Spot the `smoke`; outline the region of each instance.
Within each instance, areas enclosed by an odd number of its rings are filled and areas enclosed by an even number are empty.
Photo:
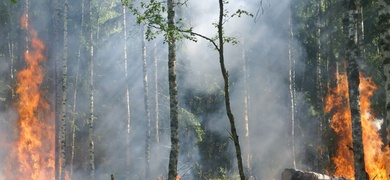
[[[230,75],[231,101],[244,158],[249,147],[252,155],[252,173],[258,179],[278,179],[282,169],[292,165],[290,138],[291,129],[289,109],[288,44],[288,34],[289,0],[269,0],[262,3],[258,1],[250,1],[230,2],[226,7],[230,14],[240,8],[255,15],[264,8],[264,13],[255,19],[247,16],[230,18],[224,25],[226,35],[234,37],[241,42],[237,45],[226,44],[225,55],[226,65]],[[94,18],[100,17],[99,29],[95,27],[95,50],[94,55],[95,131],[96,173],[97,179],[108,179],[111,173],[118,179],[124,179],[126,175],[126,118],[125,83],[129,82],[131,117],[131,179],[143,179],[145,166],[146,124],[143,89],[140,29],[133,23],[134,19],[128,11],[128,43],[128,80],[124,77],[123,54],[123,34],[121,30],[121,3],[117,1],[108,2],[100,1],[94,9]],[[236,166],[233,143],[229,138],[230,125],[225,113],[225,107],[221,91],[223,84],[218,55],[208,41],[199,38],[197,43],[186,40],[178,43],[178,62],[181,120],[185,123],[181,124],[181,155],[179,159],[179,173],[185,179],[192,179],[198,172],[196,164],[202,161],[197,132],[190,129],[207,127],[203,134],[211,133],[229,144],[225,147],[226,154],[221,155],[222,160],[224,155],[232,161],[226,168],[234,171]],[[89,102],[89,48],[82,45],[80,63],[78,67],[78,46],[88,40],[80,38],[81,10],[79,0],[70,0],[68,36],[69,47],[68,73],[68,110],[72,110],[74,87],[78,88],[76,112],[67,113],[69,122],[74,114],[76,118],[76,138],[74,171],[74,179],[83,179],[87,178],[88,162],[88,134]],[[151,147],[151,178],[166,174],[168,165],[170,140],[169,135],[169,110],[167,64],[167,48],[160,38],[147,44],[148,74],[150,96],[149,100],[150,108],[154,108],[154,82],[153,78],[154,41],[157,44],[159,101],[160,117],[160,145]],[[185,17],[184,22],[194,27],[195,32],[210,37],[216,36],[216,29],[213,24],[218,20],[218,2],[189,1],[179,15]],[[37,5],[32,5],[30,12],[40,12],[31,17],[31,23],[37,28],[38,36],[44,37],[45,43],[52,45],[53,41],[50,28],[54,22],[50,19],[51,15],[46,6],[38,6],[48,2],[43,0]],[[211,98],[213,94],[219,94],[215,99],[217,107],[209,112],[195,115],[185,98],[189,96],[185,92],[196,92]],[[51,66],[55,59],[55,51],[61,58],[62,48],[62,18],[59,18],[59,47],[48,46],[49,62],[47,66],[47,78],[53,79],[55,69]],[[243,78],[247,76],[249,104],[250,147],[245,143],[244,120],[244,86]],[[5,111],[1,110],[0,121],[16,122],[16,114],[9,106]],[[10,65],[1,59],[0,74],[6,75]],[[243,73],[243,52],[247,60],[247,74]],[[6,126],[0,126],[0,134],[8,133]],[[71,139],[70,126],[68,126],[68,143]],[[47,89],[50,95],[54,94],[55,89]],[[89,23],[89,16],[85,15],[84,22]],[[79,73],[79,83],[75,83],[77,73]],[[151,141],[154,142],[154,132],[151,131]],[[154,112],[152,111],[152,128],[154,124]],[[6,152],[0,151],[0,156],[4,157]],[[70,144],[66,150],[70,153]],[[86,3],[85,12],[89,8]],[[297,42],[293,45],[298,48]],[[191,127],[185,124],[192,123]],[[297,62],[299,67],[302,62]],[[9,126],[15,127],[15,123]]]
[[[244,158],[249,147],[252,155],[252,171],[257,179],[275,179],[280,176],[282,169],[292,166],[291,147],[290,143],[291,135],[291,130],[289,98],[288,53],[289,27],[288,23],[289,13],[289,1],[272,1],[262,2],[267,7],[261,7],[259,2],[249,1],[230,2],[226,7],[231,14],[238,9],[242,9],[254,14],[263,8],[264,12],[256,22],[254,18],[244,16],[240,18],[234,17],[224,24],[226,36],[236,37],[240,42],[237,46],[226,44],[225,55],[225,62],[230,75],[231,100],[233,113],[235,115]],[[208,41],[201,40],[196,43],[187,41],[182,49],[186,58],[181,62],[188,64],[188,70],[184,79],[185,87],[205,92],[216,90],[213,86],[223,87],[223,81],[220,69],[218,55]],[[191,1],[188,6],[190,14],[196,14],[191,21],[195,31],[213,38],[217,34],[216,29],[212,24],[218,22],[218,1],[207,3],[200,1]],[[229,136],[230,126],[225,113],[213,115],[203,122],[212,130],[225,136]],[[245,85],[243,81],[246,75],[249,97],[249,120],[250,142],[248,147],[245,142],[244,113],[244,91]],[[247,75],[243,73],[244,59],[243,61],[243,52],[247,60]],[[297,49],[298,45],[294,40],[292,48]],[[225,111],[224,103],[221,103],[220,110]],[[296,59],[299,60],[299,54],[296,54]],[[300,142],[296,140],[296,148]],[[303,63],[297,61],[298,66]],[[236,168],[235,162],[232,168]],[[300,74],[300,69],[296,72]],[[232,149],[231,153],[236,152]],[[233,161],[235,156],[232,154]]]

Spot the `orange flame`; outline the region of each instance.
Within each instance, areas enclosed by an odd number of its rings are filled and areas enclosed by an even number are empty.
[[[37,36],[36,32],[27,26],[26,15],[22,15],[21,26],[30,33],[31,43],[30,51],[27,50],[24,55],[27,67],[19,72],[17,76],[18,84],[16,91],[18,96],[17,105],[17,110],[19,115],[18,124],[18,139],[13,145],[10,156],[7,160],[7,164],[3,171],[6,179],[24,180],[29,179],[31,180],[54,179],[54,142],[55,138],[54,131],[54,123],[51,117],[49,104],[44,100],[40,87],[42,83],[44,73],[40,63],[45,60],[44,51],[45,45]]]
[[[335,176],[348,178],[349,179],[354,179],[354,166],[352,138],[352,126],[350,110],[348,99],[349,95],[348,90],[348,82],[346,73],[342,73],[337,75],[338,86],[327,95],[325,99],[326,100],[325,111],[332,113],[331,126],[338,136],[338,148],[336,154],[332,159],[336,167]],[[360,106],[363,141],[365,160],[365,168],[369,176],[369,179],[379,179],[377,180],[387,179],[389,170],[387,170],[390,166],[389,155],[389,151],[388,147],[382,151],[383,143],[378,131],[379,129],[375,123],[379,122],[375,118],[371,111],[370,99],[377,87],[371,80],[370,78],[364,78],[362,74],[360,74],[360,83],[359,87],[360,97]]]

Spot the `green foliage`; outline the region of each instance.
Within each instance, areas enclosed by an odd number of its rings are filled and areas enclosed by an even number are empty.
[[[13,3],[16,4],[17,2],[17,0],[10,0],[12,4]]]
[[[183,108],[180,107],[179,110],[179,120],[180,126],[184,127],[185,128],[189,128],[193,130],[197,136],[198,143],[199,142],[201,142],[203,140],[204,132],[199,121],[196,116],[192,113]]]

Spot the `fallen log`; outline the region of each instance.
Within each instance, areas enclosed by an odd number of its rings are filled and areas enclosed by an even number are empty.
[[[348,180],[346,179],[341,177],[341,178],[330,177],[330,176],[314,172],[298,170],[299,169],[285,169],[282,173],[282,180]]]

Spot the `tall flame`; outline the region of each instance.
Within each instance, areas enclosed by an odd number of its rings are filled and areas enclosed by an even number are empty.
[[[348,82],[346,73],[339,73],[337,77],[338,84],[336,88],[332,89],[325,99],[326,100],[325,111],[332,114],[331,125],[332,128],[336,133],[338,137],[338,146],[336,156],[332,159],[336,167],[335,176],[348,178],[349,179],[354,179],[354,164],[352,138],[352,126],[350,110],[348,99],[349,95],[348,90]],[[379,129],[376,124],[378,120],[376,119],[371,111],[370,99],[377,87],[371,80],[370,78],[365,78],[360,72],[360,83],[359,87],[360,97],[360,106],[363,142],[365,166],[366,171],[369,175],[369,179],[386,180],[388,177],[388,168],[390,167],[389,154],[389,148],[382,149],[383,143],[379,134]]]
[[[37,33],[29,26],[27,26],[26,15],[22,15],[21,24],[24,29],[28,31],[31,41],[31,47],[24,54],[25,60],[27,67],[19,72],[17,76],[18,84],[16,91],[18,96],[17,103],[17,109],[19,117],[18,122],[18,138],[12,146],[11,153],[7,160],[7,164],[3,170],[6,179],[25,180],[47,180],[54,179],[54,143],[55,141],[53,116],[50,113],[50,107],[43,97],[40,89],[43,79],[44,72],[40,64],[45,60],[44,51],[44,43],[37,37]]]

